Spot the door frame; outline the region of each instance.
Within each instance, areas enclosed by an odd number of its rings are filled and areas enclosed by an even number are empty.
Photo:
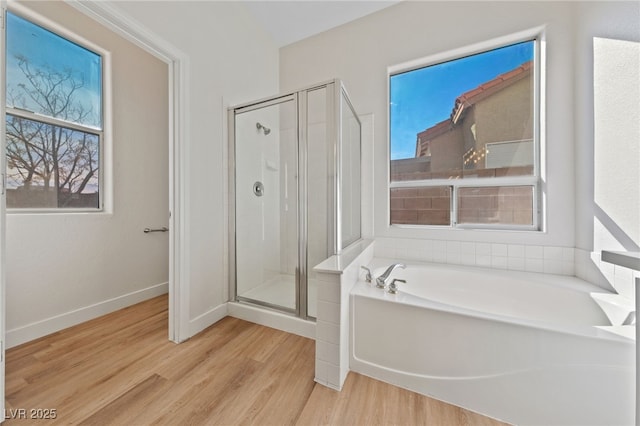
[[[6,345],[5,328],[5,315],[6,285],[5,281],[6,261],[6,176],[6,122],[5,118],[6,108],[5,80],[6,76],[5,56],[6,48],[5,40],[6,30],[6,18],[7,4],[6,0],[0,0],[0,109],[0,147],[0,184],[1,188],[0,193],[0,399],[2,402],[3,415],[0,419],[0,423],[4,421],[5,417],[4,412],[5,390],[5,349]]]
[[[169,106],[168,110],[169,138],[168,144],[169,154],[169,294],[169,339],[177,344],[191,337],[189,333],[189,275],[187,269],[189,262],[189,247],[185,237],[189,234],[188,208],[189,186],[188,164],[189,154],[188,144],[189,136],[189,126],[187,118],[189,114],[188,96],[189,90],[189,60],[186,54],[158,36],[140,23],[125,15],[108,3],[100,0],[64,0],[68,4],[149,53],[168,65],[168,80]]]

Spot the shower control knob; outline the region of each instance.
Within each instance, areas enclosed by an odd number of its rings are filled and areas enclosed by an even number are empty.
[[[259,181],[258,181],[253,184],[253,191],[256,196],[260,197],[264,195],[264,185]]]

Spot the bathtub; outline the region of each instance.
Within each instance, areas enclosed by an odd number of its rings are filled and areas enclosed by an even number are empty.
[[[394,295],[363,281],[353,287],[350,298],[351,344],[350,370],[454,404],[488,416],[519,425],[633,425],[635,410],[635,326],[621,325],[633,307],[624,300],[582,280],[571,277],[435,264],[409,265],[404,269],[396,269],[390,277],[408,281],[399,285],[399,292]],[[377,277],[394,259],[374,259],[370,266]]]

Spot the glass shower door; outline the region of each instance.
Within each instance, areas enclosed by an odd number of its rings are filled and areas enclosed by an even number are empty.
[[[298,192],[296,96],[289,96],[236,110],[235,123],[235,224],[236,295],[238,299],[285,311],[296,312],[298,269]]]

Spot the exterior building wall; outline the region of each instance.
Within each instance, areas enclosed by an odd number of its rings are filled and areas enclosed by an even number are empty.
[[[495,223],[519,225],[532,225],[533,218],[532,213],[533,209],[531,193],[532,188],[528,186],[521,186],[517,187],[495,187],[461,188],[459,194],[458,223],[477,223],[488,224]]]
[[[451,197],[449,187],[424,187],[422,188],[392,188],[390,192],[391,201],[391,223],[398,224],[450,225],[450,211]]]
[[[532,174],[534,165],[513,167],[507,164],[499,168],[485,169],[487,143],[533,139],[531,73],[512,84],[475,102],[466,108],[463,116],[456,126],[422,143],[421,148],[429,146],[430,156],[391,162],[391,181],[442,178],[446,179],[467,177],[495,177]],[[458,195],[459,211],[457,221],[461,223],[497,223],[519,225],[531,225],[533,207],[530,186],[518,187],[486,187],[462,189]],[[450,225],[451,197],[449,187],[433,188],[404,188],[392,189],[390,202],[391,223],[410,224]],[[438,131],[435,126],[422,133]],[[464,162],[471,154],[475,153],[468,163]],[[418,143],[422,140],[418,134]]]
[[[532,82],[531,73],[529,76],[494,94],[476,103],[474,107],[476,128],[476,144],[475,149],[479,151],[483,149],[487,143],[528,139],[533,139],[532,92]],[[466,122],[468,117],[464,117]]]
[[[442,172],[459,171],[461,167],[464,144],[463,143],[463,131],[461,127],[455,127],[450,131],[438,136],[431,140],[431,172]]]

